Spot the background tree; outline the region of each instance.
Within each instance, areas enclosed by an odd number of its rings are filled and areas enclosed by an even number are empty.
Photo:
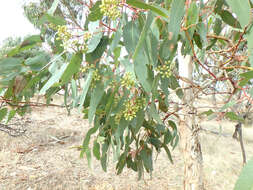
[[[244,119],[229,108],[237,104],[243,104],[245,100],[252,103],[252,91],[249,87],[249,82],[253,77],[252,64],[252,24],[251,1],[219,0],[208,1],[176,0],[152,0],[148,1],[132,0],[96,0],[74,1],[56,0],[52,1],[41,1],[37,4],[29,4],[25,6],[26,14],[30,21],[41,30],[41,34],[29,37],[23,41],[21,45],[10,51],[5,58],[0,61],[0,66],[2,78],[8,86],[1,89],[3,102],[11,102],[15,110],[29,106],[29,100],[36,92],[46,96],[49,104],[51,96],[61,90],[65,90],[64,103],[69,112],[72,108],[78,108],[92,125],[85,138],[81,147],[81,156],[85,155],[90,165],[92,155],[101,162],[102,168],[106,171],[111,149],[117,162],[116,169],[119,175],[125,166],[137,171],[140,179],[144,171],[152,173],[154,152],[165,151],[172,163],[171,151],[177,144],[180,136],[181,148],[185,163],[184,176],[184,189],[203,189],[202,161],[201,148],[198,136],[199,130],[198,117],[204,115],[211,119],[220,119],[226,117],[232,120],[240,121]],[[38,57],[30,63],[30,58],[16,58],[16,54],[45,42],[50,45],[53,56],[50,61],[42,61],[44,56]],[[199,97],[215,94],[223,94],[225,101],[223,106],[218,106],[214,109],[201,109],[196,103]],[[27,80],[25,86],[17,91],[16,78],[20,74]],[[1,119],[8,115],[6,107],[0,110]],[[243,95],[238,99],[234,98],[241,90]],[[94,137],[93,146],[89,146],[92,134]],[[22,71],[17,73],[17,66]],[[32,64],[37,69],[31,69]],[[7,75],[11,70],[12,76]],[[67,101],[70,96],[72,101]]]

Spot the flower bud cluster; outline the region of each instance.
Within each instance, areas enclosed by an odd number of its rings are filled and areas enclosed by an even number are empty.
[[[157,69],[156,69],[159,74],[161,74],[161,77],[164,78],[168,78],[172,75],[172,71],[171,64],[169,61],[166,61],[165,64],[158,66]]]
[[[121,80],[122,81],[120,81],[122,86],[127,88],[128,89],[132,88],[135,84],[135,82],[131,73],[130,72],[126,72],[124,76]]]
[[[114,20],[120,17],[121,14],[119,9],[118,8],[120,5],[120,0],[102,0],[102,4],[100,5],[100,9],[104,16],[107,16],[113,20]]]
[[[93,82],[97,82],[97,81],[101,80],[101,75],[99,73],[98,69],[96,69],[93,71],[92,80]]]
[[[145,98],[140,98],[133,101],[128,101],[124,103],[125,108],[123,112],[123,115],[125,119],[129,121],[133,119],[135,116],[136,118],[136,113],[145,106],[145,102],[146,102]]]
[[[56,28],[58,36],[56,39],[58,40],[62,40],[62,45],[65,49],[72,48],[77,48],[77,50],[83,52],[81,53],[86,53],[88,49],[87,41],[90,39],[91,39],[92,35],[90,32],[85,32],[83,35],[83,40],[74,39],[75,36],[69,32],[66,25],[62,26],[57,26],[57,27],[51,24],[49,27],[55,30]]]

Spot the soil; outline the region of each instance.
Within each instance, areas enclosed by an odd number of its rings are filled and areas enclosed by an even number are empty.
[[[82,118],[82,114],[77,111],[73,111],[69,117],[65,108],[53,107],[35,107],[32,112],[24,117],[18,117],[11,121],[11,127],[21,130],[25,130],[25,133],[17,137],[10,136],[7,132],[0,131],[0,190],[37,190],[41,189],[46,190],[149,190],[181,190],[183,179],[183,161],[178,148],[172,152],[173,156],[174,164],[170,163],[165,152],[160,153],[154,163],[154,170],[151,177],[149,174],[145,174],[143,180],[138,181],[136,172],[126,169],[118,176],[115,171],[115,164],[111,157],[109,163],[108,171],[105,173],[100,166],[100,162],[93,158],[92,164],[92,168],[90,169],[85,158],[80,158],[80,152],[76,147],[80,146],[86,133],[90,127],[87,121]],[[204,166],[204,175],[205,186],[207,190],[232,190],[242,167],[242,157],[239,143],[231,137],[234,129],[234,124],[227,121],[222,121],[222,131],[219,133],[219,124],[213,121],[209,121],[202,124],[205,129],[218,132],[219,135],[201,131],[201,138]],[[245,136],[244,141],[248,159],[253,156],[253,139],[251,138],[253,134],[253,129],[244,129]]]

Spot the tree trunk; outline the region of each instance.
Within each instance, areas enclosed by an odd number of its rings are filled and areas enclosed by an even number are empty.
[[[180,140],[180,149],[184,159],[184,190],[200,190],[204,189],[203,181],[202,158],[201,146],[199,140],[199,129],[195,122],[195,113],[196,111],[193,106],[194,100],[193,88],[190,88],[190,83],[184,82],[179,83],[184,90],[184,96],[182,101],[185,105],[180,114],[179,130]],[[181,54],[181,44],[178,48],[179,71],[179,75],[185,78],[189,81],[192,81],[193,64],[190,56],[183,57]]]

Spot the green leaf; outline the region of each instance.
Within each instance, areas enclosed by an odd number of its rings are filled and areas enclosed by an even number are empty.
[[[8,112],[8,109],[7,108],[3,108],[1,109],[0,110],[0,122],[4,119]]]
[[[243,122],[244,120],[244,119],[233,112],[227,112],[225,115],[225,117],[233,121],[238,121]]]
[[[149,111],[150,111],[150,114],[152,118],[160,124],[164,124],[163,123],[161,119],[159,114],[158,114],[154,103],[151,103]]]
[[[24,60],[23,58],[15,58],[11,57],[9,58],[5,58],[1,60],[0,61],[0,71],[6,70],[4,71],[9,70],[7,71],[15,70],[21,66],[22,66],[22,64]]]
[[[251,160],[244,166],[238,179],[235,185],[234,190],[252,190],[253,188],[253,158],[251,158]]]
[[[123,38],[125,47],[129,54],[133,54],[135,50],[135,48],[139,40],[140,32],[137,23],[133,21],[130,21],[124,26],[123,31]]]
[[[253,71],[247,71],[249,72],[241,73],[240,76],[250,80],[251,79],[253,78]]]
[[[214,113],[210,108],[209,110],[201,113],[200,115],[204,115],[208,116]]]
[[[172,164],[173,164],[173,160],[169,149],[166,144],[163,144],[162,146],[166,152],[169,159]]]
[[[154,13],[162,17],[166,20],[168,20],[169,16],[169,12],[165,9],[164,9],[160,6],[151,5],[144,2],[140,0],[126,0],[126,3],[137,8],[143,9],[146,10],[150,10]]]
[[[185,8],[184,10],[185,4],[185,0],[173,0],[171,5],[170,20],[168,26],[168,31],[171,32],[172,32],[174,41],[176,41],[178,37],[179,31],[180,33],[181,23],[182,19],[185,13]]]
[[[221,112],[230,107],[235,105],[236,103],[237,105],[237,102],[233,100],[229,101],[231,102],[226,103],[223,107],[219,109],[219,112]]]
[[[95,114],[96,110],[97,107],[104,93],[104,88],[103,84],[99,83],[93,91],[91,95],[90,108],[89,107],[88,117],[89,123],[91,123]]]
[[[239,23],[236,19],[230,12],[226,10],[222,10],[219,14],[224,22],[229,25],[235,28],[241,28],[240,24]]]
[[[26,59],[27,60],[23,63],[28,66],[29,66],[32,71],[39,71],[48,63],[50,59],[48,55],[44,53],[41,53],[39,54],[34,57],[33,57]]]
[[[126,163],[126,157],[127,155],[125,151],[124,153],[122,153],[116,166],[116,168],[118,171],[117,170],[117,175],[118,175],[122,172],[124,167]]]
[[[86,61],[91,63],[92,62],[96,61],[101,58],[101,57],[105,51],[109,42],[109,38],[105,36],[103,36],[100,41],[96,48],[93,52],[85,54]]]
[[[58,82],[66,69],[68,65],[69,64],[63,64],[60,69],[57,70],[46,83],[42,88],[39,93],[40,95],[44,95],[49,88],[53,85]]]
[[[100,144],[96,141],[94,141],[93,148],[93,153],[97,160],[100,160]]]
[[[249,61],[252,68],[253,66],[253,27],[251,27],[251,29],[246,35],[247,39],[248,49]]]
[[[147,172],[149,173],[153,171],[153,167],[152,154],[152,150],[150,148],[146,147],[145,148],[141,150],[140,155],[141,159],[143,160],[144,166]]]
[[[251,13],[251,9],[249,1],[247,0],[240,1],[236,0],[226,0],[226,1],[231,8],[234,13],[236,14],[241,26],[244,28],[245,27],[249,24],[252,16]]]
[[[97,1],[90,9],[90,12],[88,16],[88,20],[92,22],[94,22],[98,20],[101,20],[103,16],[102,12],[101,14],[100,4],[101,6],[101,1]]]
[[[191,2],[189,9],[188,8],[187,20],[186,26],[189,26],[193,24],[197,24],[198,22],[199,14],[199,10],[197,5],[196,2],[192,1],[194,2]]]
[[[213,29],[215,34],[218,35],[219,35],[222,29],[222,21],[218,18],[216,18]]]
[[[99,126],[99,122],[98,120],[94,123],[94,127],[88,130],[88,131],[83,141],[82,148],[80,155],[80,156],[82,159],[84,154],[89,148],[89,144],[92,133],[93,134],[98,130]]]
[[[106,172],[107,170],[107,153],[109,146],[110,145],[106,142],[105,142],[102,147],[102,156],[100,160],[101,162],[102,169]]]
[[[58,6],[60,2],[60,0],[54,0],[54,1],[51,7],[47,12],[49,15],[53,15]]]
[[[148,31],[153,20],[153,15],[152,17],[151,13],[148,13],[146,21],[144,26],[141,32],[141,35],[140,36],[134,52],[132,59],[135,61],[135,60],[137,56],[140,52],[140,51],[143,47],[143,43],[145,39],[147,36],[147,31]]]
[[[195,32],[193,36],[194,41],[200,50],[201,48],[202,50],[202,42],[199,34]]]
[[[82,88],[83,88],[82,95],[81,93],[80,101],[79,110],[81,110],[83,106],[88,90],[92,80],[92,76],[93,72],[94,71],[90,70],[86,78],[85,77],[85,81]]]
[[[92,36],[91,40],[90,40],[88,45],[88,49],[87,53],[91,53],[92,52],[96,49],[100,42],[103,35],[102,32],[99,32],[99,33]]]
[[[122,117],[120,121],[119,126],[118,126],[115,134],[115,138],[118,139],[123,136],[124,132],[124,131],[127,127],[129,124],[129,122],[127,121]]]
[[[83,54],[79,52],[75,54],[73,54],[71,59],[70,62],[64,72],[61,78],[61,84],[64,84],[70,80],[74,74],[75,74],[79,71],[81,64],[83,58],[82,57]]]
[[[143,51],[138,54],[134,63],[134,67],[135,73],[137,77],[142,85],[144,89],[147,93],[150,93],[152,88],[152,84],[148,79],[148,69],[146,64],[147,64],[144,58],[147,57],[143,54],[145,53]]]
[[[8,114],[8,117],[6,121],[6,123],[7,125],[9,121],[15,116],[16,112],[16,110],[10,110]]]
[[[87,158],[89,168],[91,168],[91,153],[90,149],[87,149],[85,153],[86,155],[86,160]]]

